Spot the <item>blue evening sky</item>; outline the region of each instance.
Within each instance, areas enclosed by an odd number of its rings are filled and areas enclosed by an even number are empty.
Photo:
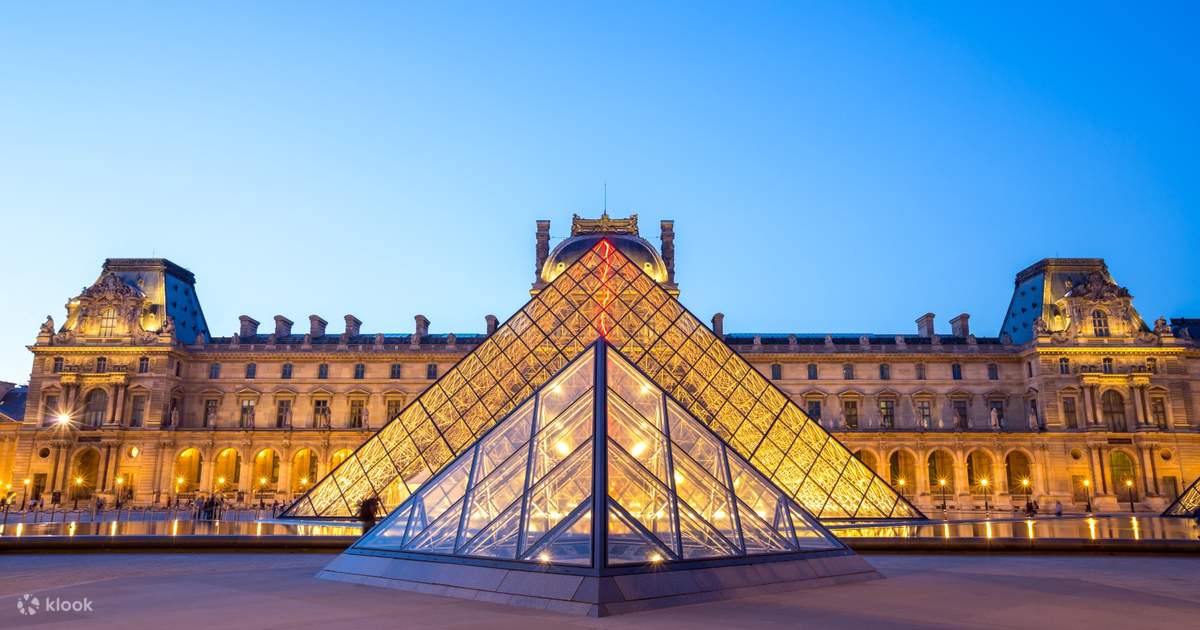
[[[505,318],[526,299],[533,266],[535,218],[550,218],[555,238],[567,235],[571,213],[599,214],[605,180],[611,214],[639,213],[644,234],[657,244],[658,219],[676,220],[678,277],[684,303],[703,318],[720,309],[730,332],[909,332],[917,315],[933,310],[943,331],[951,315],[968,311],[976,334],[996,335],[1018,270],[1046,256],[1104,257],[1145,317],[1200,315],[1200,252],[1196,239],[1200,201],[1200,49],[1196,3],[579,3],[65,3],[7,2],[0,10],[0,265],[7,279],[0,315],[0,379],[24,382],[30,372],[28,345],[48,312],[61,324],[66,300],[95,279],[104,257],[162,256],[194,270],[208,322],[216,334],[232,334],[243,312],[267,323],[280,312],[306,330],[309,313],[322,314],[339,333],[344,313],[360,316],[366,331],[409,332],[416,312],[431,318],[433,332],[481,332],[487,312]]]

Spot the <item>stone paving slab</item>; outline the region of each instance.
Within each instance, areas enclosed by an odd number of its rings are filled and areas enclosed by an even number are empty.
[[[1194,557],[1147,556],[869,555],[864,558],[888,579],[781,592],[760,588],[742,598],[595,619],[542,610],[318,580],[312,576],[334,558],[334,554],[209,553],[65,554],[0,555],[0,627],[5,628],[220,628],[485,628],[489,630],[555,628],[749,628],[770,626],[792,628],[1093,628],[1188,628],[1200,617],[1200,560]],[[26,591],[44,600],[91,598],[94,611],[77,613],[41,612],[33,617],[19,615],[15,603]]]

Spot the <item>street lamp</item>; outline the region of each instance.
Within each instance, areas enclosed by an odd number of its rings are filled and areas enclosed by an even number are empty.
[[[988,478],[980,478],[980,484],[983,489],[983,493],[985,502],[985,512],[990,513],[989,497],[988,488]]]
[[[79,493],[83,482],[83,477],[77,476],[74,480],[74,490],[73,494],[74,504],[73,509],[77,510],[78,508]]]
[[[71,423],[71,416],[67,413],[63,412],[58,414],[55,418],[57,425],[61,427],[68,427]]]
[[[937,480],[940,487],[940,491],[942,496],[942,504],[941,509],[945,512],[947,508],[946,501],[946,490],[947,480],[944,478]]]
[[[1133,480],[1127,478],[1124,483],[1127,489],[1128,500],[1130,505],[1131,513],[1136,512],[1134,504],[1133,495]]]
[[[268,479],[264,476],[259,478],[259,488],[260,508],[265,506],[265,487]]]
[[[1090,492],[1090,480],[1085,478],[1082,482],[1085,489],[1086,505],[1086,509],[1089,514],[1093,511]]]
[[[116,492],[115,506],[118,511],[118,520],[119,518],[119,512],[124,496],[123,488],[125,480],[123,475],[118,475],[115,481],[116,487],[117,485]]]
[[[22,510],[23,512],[26,508],[26,501],[31,480],[28,478],[23,479],[23,487]]]
[[[1031,497],[1030,494],[1030,480],[1027,478],[1023,478],[1020,482],[1024,490],[1026,497],[1026,504],[1029,505]]]

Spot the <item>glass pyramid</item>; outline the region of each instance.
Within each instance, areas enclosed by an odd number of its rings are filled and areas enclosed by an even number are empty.
[[[807,513],[602,339],[589,348],[394,510],[385,520],[352,547],[360,552],[383,551],[593,567],[655,564],[682,560],[727,559],[759,555],[844,549],[842,545]]]
[[[1163,516],[1174,517],[1194,517],[1200,514],[1200,476],[1163,512]]]
[[[363,498],[376,495],[388,509],[399,505],[432,476],[443,476],[449,463],[598,339],[615,347],[685,410],[804,508],[822,519],[867,518],[923,518],[920,512],[838,442],[644,272],[602,238],[587,254],[568,267],[489,337],[427,389],[361,447],[287,509],[284,518],[350,517]]]

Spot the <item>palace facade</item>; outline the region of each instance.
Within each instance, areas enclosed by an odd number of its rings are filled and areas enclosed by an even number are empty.
[[[1200,472],[1200,350],[1200,319],[1143,320],[1102,259],[1044,259],[1017,273],[1010,304],[997,337],[972,334],[967,313],[951,318],[949,333],[936,331],[933,313],[920,316],[911,334],[725,333],[722,314],[712,316],[712,329],[917,506],[927,510],[1024,503],[1028,496],[1047,504],[1115,509],[1133,502],[1141,509],[1161,510]],[[483,334],[430,334],[428,318],[416,314],[410,333],[365,333],[358,318],[346,314],[341,332],[328,332],[326,319],[310,314],[307,329],[294,330],[293,320],[278,314],[267,328],[244,314],[234,335],[217,337],[209,330],[191,272],[165,259],[107,259],[97,280],[68,302],[61,327],[48,317],[35,338],[28,390],[12,393],[0,418],[0,485],[9,486],[16,501],[37,496],[64,502],[96,496],[149,505],[198,494],[223,493],[232,501],[284,501],[303,493],[497,327],[498,319],[488,314]],[[636,216],[626,219],[573,220],[572,235],[551,250],[550,221],[536,222],[534,295],[578,256],[583,235],[611,234],[616,247],[676,296],[673,222],[661,221],[660,249],[639,236]]]

